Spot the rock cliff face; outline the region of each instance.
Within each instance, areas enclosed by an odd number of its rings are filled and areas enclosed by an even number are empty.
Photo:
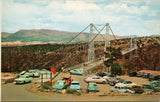
[[[127,73],[131,71],[138,71],[144,69],[151,70],[155,70],[160,71],[160,43],[156,42],[157,43],[152,43],[144,45],[144,46],[137,49],[137,55],[134,53],[135,51],[132,52],[132,59],[130,56],[131,54],[129,53],[123,56],[122,59],[118,59],[117,62],[121,64],[123,67],[123,73]]]

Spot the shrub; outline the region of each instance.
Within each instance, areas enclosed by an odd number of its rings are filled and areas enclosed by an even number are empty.
[[[50,89],[49,85],[45,83],[43,86],[43,89]]]
[[[66,89],[66,92],[69,94],[73,94],[78,90],[74,89]]]
[[[122,73],[122,68],[120,64],[116,63],[114,63],[111,67],[111,73],[114,75],[118,75],[116,74],[121,75]]]

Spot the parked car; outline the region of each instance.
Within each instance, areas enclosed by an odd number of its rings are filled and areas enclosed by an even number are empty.
[[[65,81],[67,85],[70,85],[73,80],[71,77],[71,75],[64,75],[62,79],[63,80]]]
[[[138,72],[137,75],[137,77],[141,77],[146,73],[142,72]]]
[[[137,75],[137,72],[133,71],[128,74],[130,75],[128,76],[133,77]]]
[[[152,85],[154,86],[155,85],[160,85],[160,81],[152,81],[148,83]]]
[[[127,86],[127,87],[131,87],[135,85],[136,85],[136,84],[130,81],[126,81],[126,80],[120,83],[118,83],[115,85],[121,84],[119,85],[123,84]]]
[[[144,78],[149,78],[150,74],[149,73],[145,73],[141,76]]]
[[[141,86],[135,85],[130,88],[130,89],[134,91],[136,92],[134,93],[142,94],[144,91]]]
[[[150,84],[148,85],[152,85],[154,88],[154,90],[152,91],[159,92],[160,92],[160,81],[153,81],[148,83]]]
[[[79,81],[72,81],[70,88],[71,89],[81,90],[81,87]]]
[[[99,77],[96,75],[92,74],[90,75],[85,77],[84,80],[85,80],[90,77],[94,77],[92,76]]]
[[[26,72],[27,71],[24,71],[20,72],[20,75],[24,75]]]
[[[102,77],[107,76],[107,73],[103,72],[97,72],[96,74],[97,76],[101,76]]]
[[[87,92],[99,92],[99,90],[96,83],[94,82],[89,82],[87,88]]]
[[[145,92],[153,92],[154,88],[153,85],[145,84],[143,84],[142,87],[143,88]]]
[[[60,80],[56,82],[55,85],[51,88],[59,90],[66,89],[68,85],[65,81],[66,80]]]
[[[79,75],[83,75],[85,73],[81,71],[82,70],[76,69],[74,70],[70,70],[70,74]]]
[[[35,70],[27,70],[29,71],[24,71],[20,72],[20,75],[27,75],[31,77],[39,77],[41,75]]]
[[[31,76],[35,77],[39,77],[40,75],[40,73],[36,70],[28,70],[28,73],[31,73]],[[26,72],[25,74],[27,74]]]
[[[128,88],[125,84],[119,83],[120,84],[116,84],[114,87],[110,89],[110,92],[114,92],[125,93],[130,93],[134,94],[136,92]]]
[[[159,80],[160,79],[160,75],[155,75],[151,74],[149,77],[149,81],[155,80]]]
[[[116,77],[110,74],[107,74],[109,75],[102,77],[107,80],[109,79],[107,78]]]
[[[19,78],[14,79],[14,83],[17,84],[24,84],[32,81],[33,78],[26,75],[22,75],[18,77]]]
[[[123,79],[115,77],[111,77],[107,79],[108,84],[112,86],[113,86],[117,83],[118,83]]]
[[[106,82],[107,81],[103,78],[99,76],[94,76],[90,77],[89,76],[86,80],[85,78],[85,82],[92,82],[101,83],[105,84]]]

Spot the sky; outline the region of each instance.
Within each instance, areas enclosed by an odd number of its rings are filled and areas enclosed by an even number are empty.
[[[99,29],[103,26],[98,26],[98,24],[104,25],[108,22],[115,35],[124,36],[132,35],[145,36],[155,34],[160,34],[160,0],[1,0],[1,32],[5,32],[14,33],[22,29],[46,29],[66,31],[73,32],[79,32],[83,30],[87,26],[91,23],[95,24]],[[86,32],[90,30],[88,28]]]

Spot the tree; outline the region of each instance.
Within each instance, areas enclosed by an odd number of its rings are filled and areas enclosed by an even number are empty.
[[[109,67],[113,65],[113,60],[114,62],[117,58],[118,59],[122,57],[122,54],[119,48],[118,49],[111,47],[107,47],[106,50],[105,54],[105,58],[106,58],[108,59],[104,61],[105,66],[109,68]]]
[[[120,64],[116,63],[114,63],[111,67],[111,74],[116,76],[117,74],[120,75],[122,74],[122,68]]]

